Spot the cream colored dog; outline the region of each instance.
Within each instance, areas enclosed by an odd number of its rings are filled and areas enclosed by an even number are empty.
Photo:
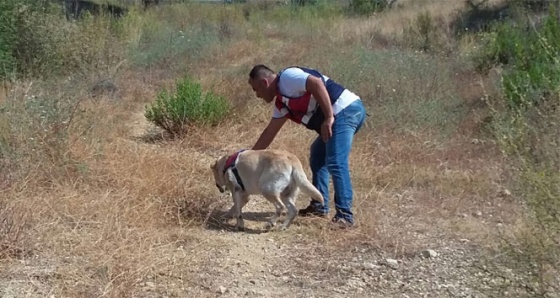
[[[225,216],[226,218],[237,217],[237,229],[244,230],[244,222],[242,216],[242,209],[249,200],[250,195],[259,194],[263,196],[275,206],[276,211],[267,224],[266,228],[274,227],[285,206],[289,213],[281,228],[283,230],[289,226],[297,214],[295,202],[300,190],[317,200],[323,203],[323,197],[317,189],[307,178],[300,161],[294,154],[285,151],[268,149],[270,150],[244,150],[231,155],[225,155],[215,161],[211,166],[216,185],[222,193],[229,189],[233,198],[233,205]]]

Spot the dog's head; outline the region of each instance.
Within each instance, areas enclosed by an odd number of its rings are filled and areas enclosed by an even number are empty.
[[[227,157],[228,156],[222,156],[222,157],[216,160],[210,167],[212,171],[215,183],[216,186],[221,193],[223,193],[227,190],[226,183],[226,179],[224,173],[224,169]]]

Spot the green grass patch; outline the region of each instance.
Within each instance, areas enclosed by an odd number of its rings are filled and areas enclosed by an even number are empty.
[[[450,79],[453,75],[449,69],[449,63],[441,62],[425,54],[400,51],[395,49],[390,51],[372,51],[360,48],[353,51],[348,55],[337,59],[325,69],[326,73],[336,74],[334,79],[342,83],[362,97],[367,104],[370,115],[368,122],[374,127],[388,129],[396,132],[417,131],[432,131],[437,135],[444,137],[455,130],[467,111],[461,107],[462,101],[455,91],[454,82]]]

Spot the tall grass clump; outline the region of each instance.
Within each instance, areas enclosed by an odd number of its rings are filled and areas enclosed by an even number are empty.
[[[229,110],[230,106],[228,101],[223,97],[215,94],[211,91],[207,92],[203,92],[201,85],[188,77],[186,77],[177,81],[175,92],[164,89],[158,93],[156,101],[146,106],[145,113],[145,117],[151,122],[173,135],[182,135],[186,133],[189,125],[216,125],[225,117]]]
[[[49,77],[79,73],[86,74],[95,71],[104,71],[119,63],[124,58],[121,43],[115,32],[116,25],[119,21],[105,15],[95,16],[87,15],[78,22],[68,22],[62,13],[59,5],[53,3],[33,0],[16,1],[8,0],[0,4],[0,60],[0,66],[4,74],[11,71],[21,76],[41,77],[45,76]]]
[[[407,45],[412,48],[428,53],[444,53],[450,51],[450,42],[448,40],[449,32],[447,32],[445,23],[433,17],[430,11],[423,11],[418,14],[408,27],[405,28],[403,36]]]
[[[0,260],[11,258],[22,258],[29,257],[32,252],[29,244],[29,240],[26,234],[28,226],[27,224],[28,218],[28,214],[23,213],[17,206],[13,206],[13,203],[6,200],[0,199]]]
[[[541,26],[527,29],[523,26],[499,27],[485,50],[492,54],[488,56],[493,63],[502,60],[504,69],[502,81],[503,93],[503,101],[493,100],[492,104],[494,115],[494,133],[503,151],[510,159],[514,174],[513,187],[526,208],[525,221],[522,227],[514,233],[513,239],[506,239],[507,262],[514,264],[509,267],[527,278],[529,282],[524,285],[529,292],[540,297],[549,297],[560,290],[560,119],[560,26],[553,10]]]
[[[387,9],[391,7],[395,0],[351,0],[349,6],[349,11],[354,14],[361,15],[368,15],[376,12],[380,12]]]
[[[4,79],[11,73],[12,73],[16,66],[16,62],[13,53],[15,46],[16,39],[15,16],[16,2],[13,0],[8,0],[0,2],[0,80]]]
[[[175,67],[195,61],[209,54],[215,45],[225,45],[230,37],[235,34],[235,26],[228,17],[236,18],[235,14],[225,12],[223,7],[207,4],[185,3],[187,4],[170,4],[157,12],[145,14],[142,22],[137,22],[141,27],[141,34],[135,44],[129,44],[129,56],[133,64],[138,67]],[[165,21],[158,19],[165,17]]]
[[[23,45],[30,40],[24,40],[25,34],[30,29],[39,30],[42,28],[26,28],[26,25],[30,22],[29,18],[45,15],[52,12],[53,6],[48,3],[44,3],[36,0],[24,0],[20,1],[14,0],[5,0],[0,3],[0,78],[5,78],[10,74],[26,69],[21,60],[21,53],[28,50],[25,46],[32,47],[32,44]],[[37,49],[29,49],[32,51]]]
[[[0,167],[9,170],[10,176],[8,186],[31,182],[35,185],[46,186],[65,181],[72,178],[78,162],[72,158],[70,130],[83,114],[79,107],[80,101],[77,97],[69,93],[61,94],[44,90],[45,86],[34,87],[33,84],[25,84],[17,82],[14,89],[0,106]],[[38,85],[44,84],[40,82],[32,82]],[[53,84],[52,80],[45,85]]]

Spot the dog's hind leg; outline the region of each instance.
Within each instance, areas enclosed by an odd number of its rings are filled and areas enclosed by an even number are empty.
[[[265,226],[265,229],[269,229],[273,228],[276,224],[284,208],[284,206],[278,196],[279,195],[273,194],[263,194],[264,197],[273,204],[275,208],[275,212]]]
[[[288,214],[281,228],[283,230],[287,229],[290,225],[296,216],[297,214],[297,209],[295,205],[295,201],[297,197],[298,193],[297,189],[294,191],[290,192],[283,196],[282,195],[282,200],[288,211]]]

